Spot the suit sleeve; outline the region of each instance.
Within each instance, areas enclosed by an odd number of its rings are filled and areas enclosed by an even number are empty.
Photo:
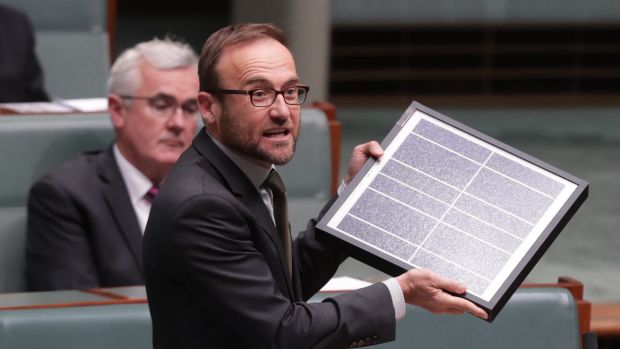
[[[395,324],[394,311],[387,286],[379,283],[357,291],[327,299],[321,303],[291,302],[276,285],[263,251],[270,246],[256,246],[262,242],[252,234],[265,234],[254,222],[248,210],[224,198],[211,195],[192,199],[182,205],[177,212],[172,230],[173,248],[182,264],[188,286],[204,300],[204,307],[227,328],[234,328],[235,332],[244,334],[233,340],[246,341],[245,347],[262,348],[342,348],[354,343],[374,344],[394,340]]]
[[[79,209],[66,190],[48,179],[43,179],[35,184],[31,189],[28,202],[28,213],[26,259],[26,276],[28,289],[32,291],[43,290],[74,289],[85,289],[99,286],[88,235]]]

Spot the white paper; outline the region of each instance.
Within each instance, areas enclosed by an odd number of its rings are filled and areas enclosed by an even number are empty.
[[[86,98],[84,99],[56,99],[51,102],[39,102],[17,103],[0,103],[0,109],[4,109],[9,110],[18,114],[35,114],[58,113],[76,113],[106,112],[108,109],[108,103],[107,98]]]
[[[33,102],[29,103],[0,103],[0,109],[4,109],[9,110],[18,114],[33,114],[56,113],[67,113],[75,111],[70,107],[50,102]]]
[[[369,282],[346,276],[343,277],[336,277],[331,279],[320,291],[323,292],[340,292],[354,290],[361,288],[366,287],[372,284]]]
[[[84,112],[103,112],[107,111],[108,107],[108,102],[107,98],[87,98],[83,99],[75,99],[59,100],[55,102],[71,108],[77,111]]]

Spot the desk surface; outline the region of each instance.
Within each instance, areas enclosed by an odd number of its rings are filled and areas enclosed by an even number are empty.
[[[77,290],[34,292],[10,293],[0,294],[0,310],[31,309],[84,306],[137,303],[146,303],[146,292],[144,286],[136,286],[132,287],[126,287],[108,288],[88,290],[81,291]]]
[[[597,304],[592,304],[592,311],[591,330],[602,337],[620,337],[620,304],[614,303],[601,303]]]
[[[48,291],[44,292],[12,293],[0,294],[0,310],[10,309],[33,308],[49,307],[70,306],[89,303],[93,303],[109,301],[111,299],[102,296],[81,291]]]

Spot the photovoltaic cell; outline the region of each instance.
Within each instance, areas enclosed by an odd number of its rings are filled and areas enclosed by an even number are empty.
[[[515,284],[523,278],[561,228],[587,195],[587,183],[551,167],[525,154],[521,154],[493,139],[414,102],[384,141],[384,156],[378,161],[365,167],[319,223],[320,229],[351,247],[367,252],[381,260],[377,265],[394,265],[403,270],[414,268],[426,268],[465,284],[472,299],[492,312],[494,307],[503,305]]]

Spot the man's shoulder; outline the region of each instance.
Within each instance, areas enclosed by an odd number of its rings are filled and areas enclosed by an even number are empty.
[[[164,185],[164,191],[168,191],[168,195],[185,200],[193,196],[215,193],[229,195],[229,191],[225,188],[217,171],[207,159],[201,156],[197,156],[190,158],[186,156],[185,158],[180,160],[174,167],[166,179]]]
[[[32,25],[30,20],[26,13],[19,9],[12,7],[0,4],[0,20],[6,24],[6,29],[8,29],[11,34],[22,32],[32,32]]]
[[[57,166],[51,169],[48,173],[50,176],[67,175],[83,175],[83,170],[95,170],[103,157],[110,156],[105,150],[95,150],[84,152],[79,155],[69,159],[61,163]],[[82,172],[75,172],[79,169]]]
[[[111,155],[104,150],[96,150],[86,152],[65,161],[50,170],[40,178],[35,184],[45,183],[62,185],[70,187],[81,186],[85,183],[91,182],[97,179],[98,168],[101,166],[101,161],[106,157]],[[110,159],[113,161],[113,157]]]

